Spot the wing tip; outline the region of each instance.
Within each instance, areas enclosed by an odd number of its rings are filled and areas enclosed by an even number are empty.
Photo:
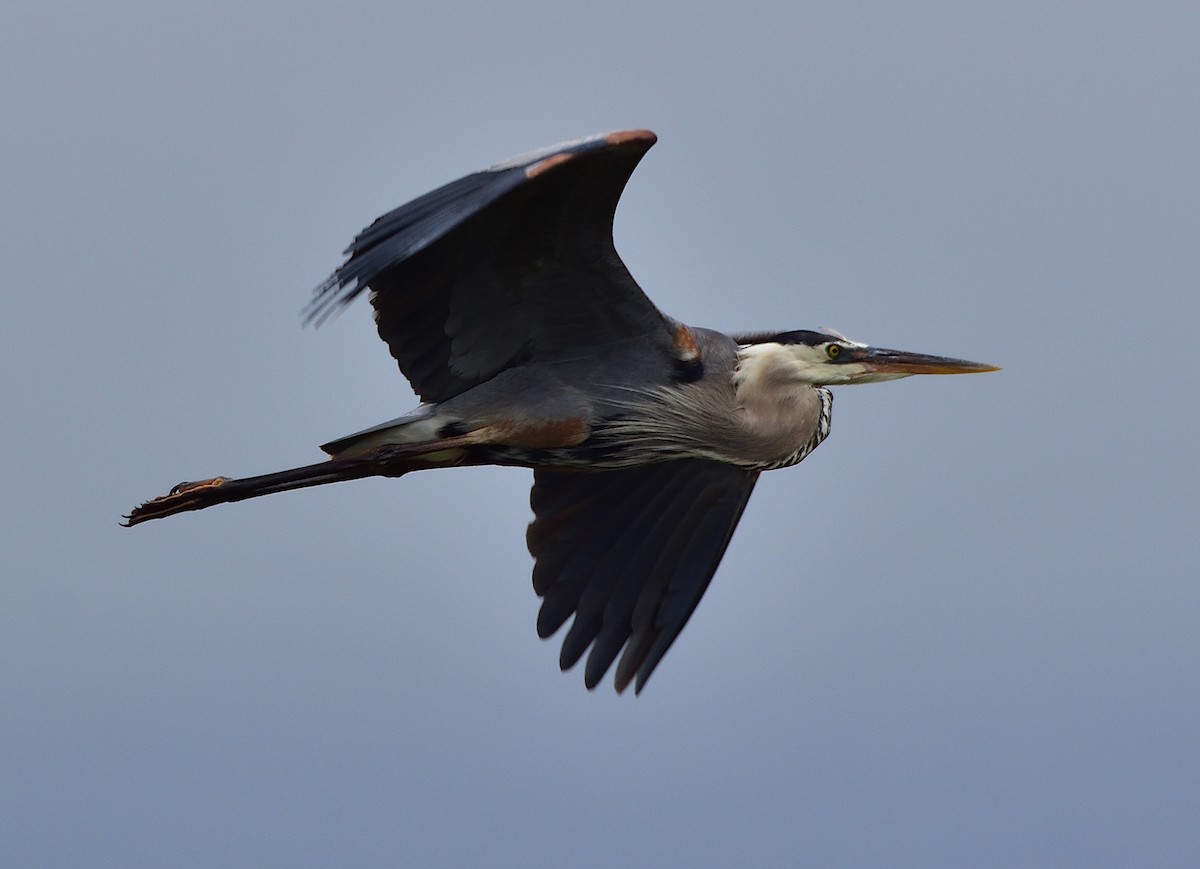
[[[309,301],[300,311],[301,322],[303,326],[320,326],[358,294],[360,288],[348,288],[349,280],[343,281],[340,277],[341,268],[315,288]]]

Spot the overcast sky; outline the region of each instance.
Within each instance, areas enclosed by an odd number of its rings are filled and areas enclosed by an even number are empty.
[[[818,4],[572,3],[121,3],[9,4],[0,15],[0,256],[6,303],[0,326],[3,471],[0,505],[0,863],[7,865],[453,865],[1176,866],[1200,864],[1200,601],[1196,344],[1200,327],[1200,8],[1193,3]],[[318,444],[401,414],[416,403],[360,304],[318,330],[302,328],[297,313],[363,224],[413,196],[512,154],[597,131],[648,126],[661,137],[634,175],[617,216],[616,242],[630,269],[663,310],[693,325],[738,330],[834,327],[861,341],[1002,364],[1000,375],[915,379],[838,391],[831,438],[799,467],[764,475],[708,595],[640,698],[584,689],[581,671],[558,672],[558,640],[539,641],[524,534],[531,474],[515,469],[454,470],[291,493],[124,530],[119,515],[182,479],[259,473],[319,460]]]

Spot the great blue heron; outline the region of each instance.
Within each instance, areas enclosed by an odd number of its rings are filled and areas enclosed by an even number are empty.
[[[377,219],[347,248],[348,259],[314,294],[305,319],[319,321],[369,288],[378,331],[423,403],[407,415],[324,445],[328,461],[262,476],[183,483],[132,510],[127,525],[281,491],[373,476],[397,477],[420,468],[491,464],[534,469],[528,547],[535,560],[532,585],[542,600],[536,630],[547,639],[575,614],[561,650],[560,667],[568,670],[591,647],[583,677],[589,690],[599,682],[623,648],[614,679],[619,693],[634,679],[638,693],[693,613],[724,553],[760,472],[798,464],[829,432],[832,397],[826,386],[881,381],[914,375],[987,372],[992,365],[865,346],[834,333],[804,330],[736,336],[685,325],[661,313],[636,284],[613,248],[612,223],[618,200],[632,170],[657,138],[649,131],[626,131],[565,143],[501,163],[437,189]]]

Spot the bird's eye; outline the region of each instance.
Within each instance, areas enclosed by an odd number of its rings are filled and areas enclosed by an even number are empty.
[[[830,359],[834,359],[838,357],[842,349],[841,345],[834,343],[828,344],[826,349],[827,355]]]

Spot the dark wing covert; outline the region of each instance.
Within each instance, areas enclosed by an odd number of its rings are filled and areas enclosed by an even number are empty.
[[[378,330],[400,367],[424,402],[444,401],[529,359],[548,364],[593,352],[654,354],[656,358],[674,357],[675,324],[659,312],[632,279],[613,246],[612,223],[618,200],[633,169],[656,139],[648,130],[606,134],[561,145],[502,163],[439,188],[377,219],[347,248],[348,259],[316,292],[305,312],[306,321],[320,321],[370,287]]]
[[[587,473],[536,469],[531,501],[536,517],[527,530],[527,543],[536,562],[533,574],[534,589],[544,599],[538,618],[538,635],[547,639],[575,614],[561,651],[560,664],[564,671],[575,664],[591,644],[584,680],[590,690],[601,680],[624,645],[614,682],[619,693],[636,677],[635,692],[640,691],[693,612],[717,568],[758,478],[757,472],[710,460],[683,459],[628,469]]]

